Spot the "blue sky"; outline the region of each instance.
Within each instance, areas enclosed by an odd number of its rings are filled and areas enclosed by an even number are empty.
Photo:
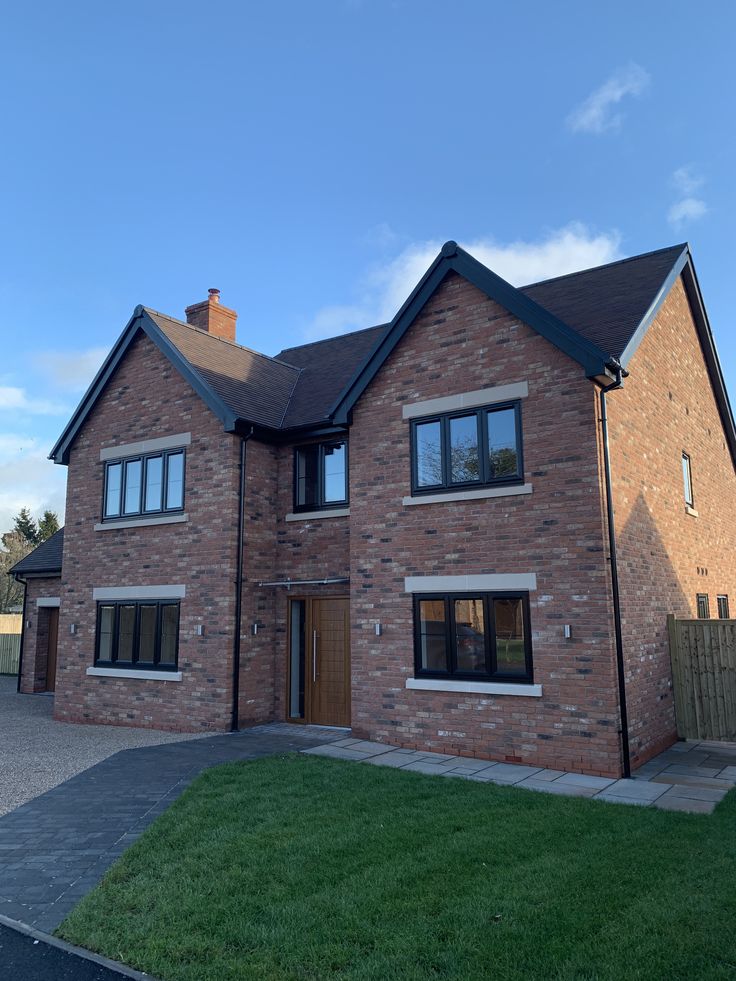
[[[736,8],[728,4],[703,5],[695,16],[690,2],[578,3],[403,0],[98,4],[14,4],[4,11],[0,87],[4,131],[0,166],[0,531],[21,505],[63,511],[64,471],[44,459],[82,393],[138,302],[178,316],[214,286],[239,314],[238,340],[265,352],[391,318],[443,241],[452,237],[517,285],[689,239],[732,396],[736,391],[736,341],[732,327],[736,151],[732,106],[736,83],[733,54]]]

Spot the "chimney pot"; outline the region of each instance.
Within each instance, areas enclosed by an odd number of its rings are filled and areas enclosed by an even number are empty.
[[[186,320],[188,324],[222,339],[235,342],[237,312],[220,304],[220,289],[210,288],[208,292],[208,298],[186,308]]]

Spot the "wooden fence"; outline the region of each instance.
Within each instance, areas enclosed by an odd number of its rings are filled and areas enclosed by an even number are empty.
[[[678,737],[691,739],[736,740],[736,620],[681,620],[669,615],[668,623]]]
[[[6,613],[0,615],[0,634],[20,634],[22,629],[22,615],[19,613]]]
[[[21,633],[13,634],[7,634],[0,634],[0,675],[5,674],[14,675],[18,673]]]

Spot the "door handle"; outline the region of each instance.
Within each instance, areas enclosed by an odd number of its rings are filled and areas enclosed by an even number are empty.
[[[317,632],[316,628],[313,632],[313,683],[316,683],[317,677]]]

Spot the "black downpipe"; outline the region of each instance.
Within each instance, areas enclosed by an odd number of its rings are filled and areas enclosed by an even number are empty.
[[[609,546],[615,637],[620,712],[623,777],[629,778],[631,773],[627,706],[625,684],[625,671],[621,622],[621,612],[612,488],[606,397],[608,392],[622,387],[622,378],[623,372],[620,364],[614,363],[616,375],[615,381],[600,390],[601,420],[604,458]]]
[[[237,564],[233,653],[233,696],[230,731],[235,732],[239,730],[239,685],[241,641],[242,597],[244,550],[243,536],[246,476],[246,450],[247,444],[253,434],[253,428],[247,435],[241,438],[240,453],[240,472],[238,506],[237,537]]]
[[[19,654],[19,659],[17,683],[16,691],[20,694],[22,673],[24,644],[26,629],[27,593],[27,580],[15,576],[16,581],[23,584],[24,589],[23,600],[21,635]]]

